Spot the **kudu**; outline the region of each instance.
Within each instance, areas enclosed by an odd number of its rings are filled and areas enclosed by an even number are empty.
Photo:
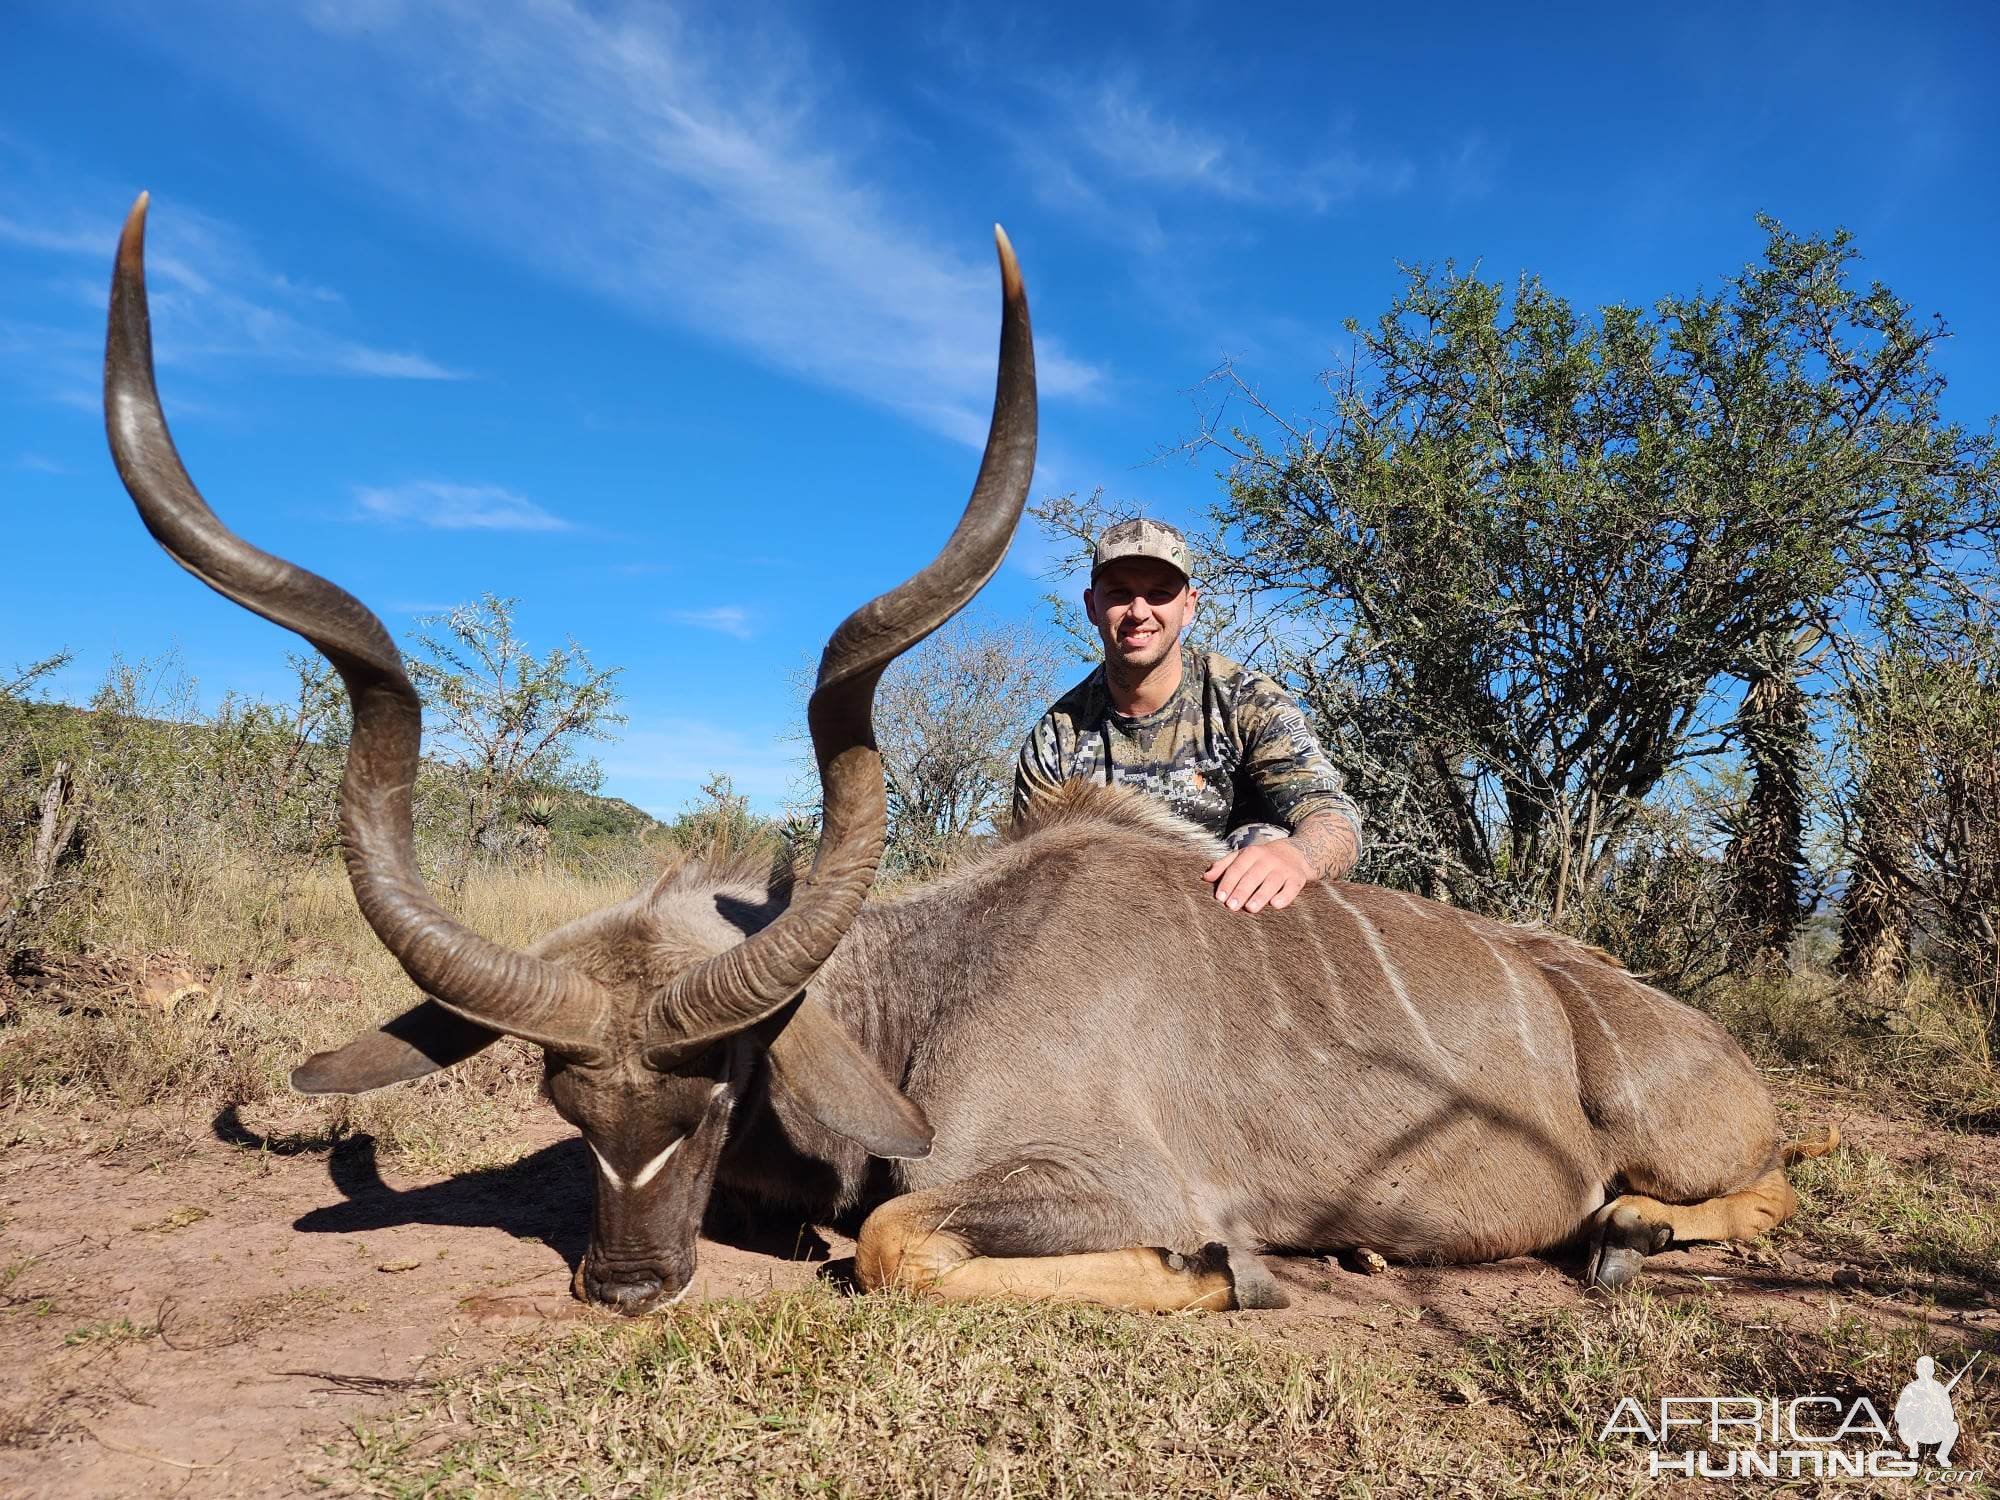
[[[1430,1262],[1491,1259],[1587,1239],[1593,1280],[1616,1286],[1671,1242],[1755,1235],[1792,1211],[1771,1105],[1754,1069],[1720,1029],[1576,942],[1366,885],[1318,883],[1284,911],[1229,913],[1196,877],[1215,844],[1166,812],[1119,789],[1071,786],[987,858],[913,893],[864,905],[884,845],[884,782],[872,739],[872,694],[884,667],[968,602],[998,565],[1016,526],[1033,466],[1036,400],[1028,309],[1010,246],[998,236],[1004,310],[993,426],[968,508],[936,561],[845,620],[828,642],[808,716],[824,790],[824,839],[798,892],[725,870],[682,867],[639,895],[513,952],[469,932],[436,906],[415,871],[410,793],[420,751],[420,704],[380,621],[340,588],[237,539],[203,502],[175,454],[155,391],[142,257],[144,196],[125,225],[113,281],[106,370],[107,428],[120,473],[153,536],[210,587],[314,643],[346,680],[355,722],[340,804],[346,863],[361,912],[428,1000],[292,1075],[304,1093],[353,1093],[419,1077],[511,1034],[544,1050],[548,1094],[597,1159],[594,1223],[577,1293],[631,1314],[687,1289],[703,1212],[715,1182],[830,1223],[859,1219],[858,1279],[953,1298],[1044,1295],[1152,1309],[1281,1305],[1256,1250],[1357,1247]]]

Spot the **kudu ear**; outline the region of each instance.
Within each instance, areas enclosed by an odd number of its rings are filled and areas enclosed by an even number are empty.
[[[315,1054],[291,1073],[291,1087],[302,1094],[356,1094],[418,1078],[466,1059],[500,1038],[501,1034],[467,1020],[428,999],[374,1030],[363,1034],[339,1049]]]
[[[871,1155],[895,1159],[918,1159],[930,1154],[933,1132],[921,1109],[901,1093],[838,1020],[809,996],[794,1011],[768,1047],[773,1083],[805,1112],[829,1130],[864,1147]]]

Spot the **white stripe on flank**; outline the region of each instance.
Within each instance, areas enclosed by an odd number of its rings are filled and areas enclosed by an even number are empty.
[[[1409,893],[1400,891],[1394,892],[1412,914],[1422,920],[1431,921],[1436,919],[1433,913],[1425,908],[1426,906]]]
[[[1456,1075],[1450,1057],[1435,1039],[1420,1013],[1412,1002],[1401,977],[1372,923],[1339,892],[1338,888],[1329,883],[1323,887],[1332,900],[1353,918],[1387,979],[1394,995],[1426,1048],[1437,1058],[1446,1077],[1456,1081]]]
[[[1526,1010],[1527,993],[1520,976],[1503,953],[1476,929],[1470,929],[1473,935],[1487,950],[1506,977],[1513,1000],[1514,1019],[1521,1046],[1529,1059],[1539,1061],[1539,1055],[1531,1039]]]
[[[593,1144],[590,1148],[607,1180],[614,1188],[635,1190],[646,1186],[659,1172],[687,1137],[683,1136],[675,1140],[651,1160],[628,1182],[622,1179]]]
[[[1558,973],[1581,997],[1608,1043],[1620,1069],[1620,1086],[1635,1121],[1645,1117],[1634,1079],[1631,1061],[1618,1036],[1606,1019],[1588,987],[1581,981],[1558,959],[1543,962],[1543,967],[1551,973]]]

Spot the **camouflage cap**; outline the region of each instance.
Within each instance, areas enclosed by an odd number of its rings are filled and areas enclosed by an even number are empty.
[[[1185,539],[1179,531],[1168,524],[1145,518],[1138,518],[1113,524],[1101,534],[1094,549],[1092,578],[1111,562],[1134,557],[1148,558],[1163,562],[1177,569],[1186,577],[1192,577],[1191,559]]]

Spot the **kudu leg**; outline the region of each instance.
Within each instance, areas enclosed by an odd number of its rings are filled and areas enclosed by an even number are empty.
[[[945,1301],[1042,1300],[1089,1303],[1155,1313],[1286,1306],[1285,1296],[1254,1256],[1213,1242],[1190,1254],[1150,1246],[1029,1256],[983,1254],[970,1236],[953,1227],[955,1217],[984,1217],[969,1205],[962,1189],[909,1193],[877,1208],[864,1223],[857,1243],[856,1276],[866,1290],[897,1288]]]
[[[1677,1245],[1699,1241],[1750,1240],[1790,1218],[1796,1209],[1796,1196],[1780,1168],[1773,1167],[1742,1190],[1690,1204],[1675,1204],[1638,1194],[1621,1195],[1600,1209],[1592,1220],[1593,1248],[1587,1278],[1596,1285],[1614,1289],[1636,1276],[1645,1257]]]

